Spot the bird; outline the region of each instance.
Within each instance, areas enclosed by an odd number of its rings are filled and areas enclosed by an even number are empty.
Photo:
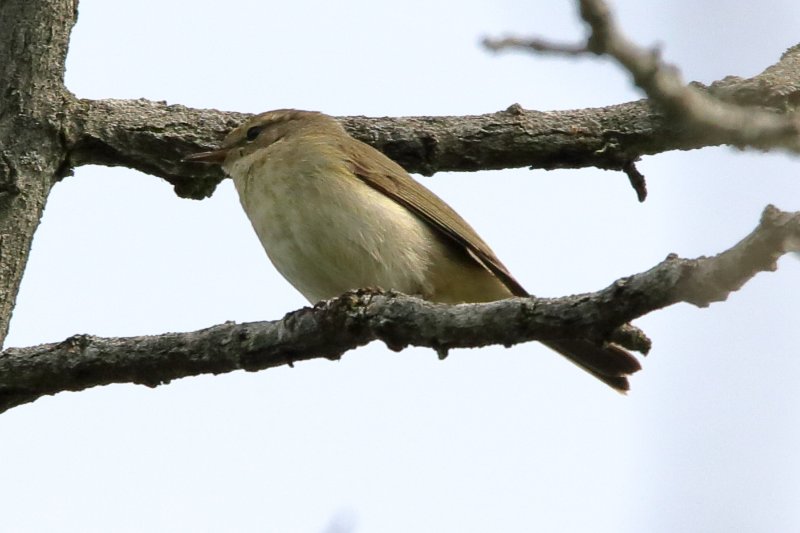
[[[405,169],[377,149],[352,137],[335,118],[320,112],[291,109],[279,109],[255,115],[231,131],[217,149],[188,155],[183,161],[219,165],[233,180],[242,206],[271,262],[283,277],[313,304],[358,288],[377,287],[447,304],[480,303],[530,295],[477,233],[450,205],[411,177]],[[620,345],[575,338],[542,342],[615,390],[623,393],[629,389],[628,376],[642,368],[638,360]]]

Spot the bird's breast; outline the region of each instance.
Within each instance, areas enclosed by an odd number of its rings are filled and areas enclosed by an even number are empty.
[[[284,277],[312,303],[339,295],[347,290],[364,287],[377,287],[422,295],[431,293],[429,270],[441,244],[431,228],[403,206],[370,187],[353,174],[346,162],[330,157],[322,150],[288,151],[274,153],[271,157],[259,157],[258,153],[245,157],[225,167],[233,178],[242,205],[271,261]]]

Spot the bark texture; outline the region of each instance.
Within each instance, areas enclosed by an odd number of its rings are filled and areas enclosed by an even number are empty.
[[[617,342],[646,353],[650,343],[638,329],[621,326],[630,320],[681,300],[702,306],[724,299],[759,271],[773,270],[780,254],[800,250],[799,216],[769,207],[755,232],[719,257],[685,260],[672,257],[647,272],[622,279],[600,292],[555,300],[516,299],[484,305],[440,306],[397,294],[360,291],[289,314],[280,321],[238,325],[224,324],[201,332],[108,340],[80,334],[57,344],[8,349],[0,354],[0,412],[44,395],[118,382],[140,383],[152,386],[188,375],[260,369],[316,357],[338,358],[348,350],[376,339],[396,350],[412,344],[430,347],[444,356],[449,348],[576,337]],[[789,49],[778,62],[753,79],[726,78],[707,87],[683,85],[668,65],[624,39],[600,0],[581,0],[581,12],[591,30],[585,46],[528,45],[530,49],[573,53],[603,53],[615,58],[652,99],[601,108],[545,112],[525,110],[515,104],[503,111],[479,116],[386,118],[340,117],[352,135],[380,149],[411,171],[428,175],[445,170],[466,171],[523,167],[548,169],[590,167],[625,171],[641,200],[646,192],[644,179],[633,163],[643,155],[726,144],[763,149],[800,150],[797,106],[800,101],[800,45]],[[222,177],[218,169],[181,162],[184,155],[214,147],[230,129],[246,118],[246,114],[196,109],[145,100],[87,100],[74,98],[63,85],[64,64],[71,30],[77,18],[77,0],[0,0],[0,344],[5,338],[29,250],[52,184],[85,163],[130,167],[169,181],[181,197],[202,198],[210,195]]]
[[[26,265],[34,233],[38,226],[52,183],[71,170],[65,163],[67,151],[63,135],[69,96],[63,86],[64,65],[70,33],[76,18],[77,3],[70,0],[5,0],[0,3],[0,345],[5,338],[22,276]]]
[[[641,331],[624,324],[652,311],[683,301],[703,308],[713,302],[722,301],[759,272],[776,270],[776,260],[788,251],[800,251],[800,213],[785,213],[771,206],[766,209],[757,228],[735,246],[713,257],[689,260],[671,256],[648,271],[618,280],[599,292],[554,299],[516,298],[485,304],[444,306],[397,293],[361,290],[290,313],[280,320],[242,324],[228,323],[195,332],[124,338],[102,338],[80,334],[59,343],[7,350],[0,355],[0,412],[49,394],[115,383],[135,383],[153,387],[178,378],[206,373],[216,374],[238,370],[256,371],[316,358],[339,359],[345,352],[378,339],[397,352],[410,345],[433,348],[443,358],[451,348],[478,347],[494,344],[509,346],[523,342],[582,337],[601,343],[609,340],[645,354],[651,344]]]
[[[668,119],[660,107],[646,99],[607,107],[548,112],[528,110],[514,104],[504,111],[474,116],[405,117],[397,118],[339,117],[352,135],[384,152],[411,172],[427,175],[442,171],[476,171],[526,167],[550,170],[554,169],[591,167],[624,171],[643,155],[729,144],[738,146],[785,147],[782,139],[763,141],[755,135],[748,144],[737,129],[689,127],[683,122]],[[72,119],[68,133],[70,165],[93,164],[130,167],[162,178],[173,184],[178,195],[193,198],[208,197],[223,178],[220,170],[181,162],[182,156],[216,147],[228,131],[248,118],[249,114],[197,109],[144,100],[78,100],[70,113]],[[792,114],[800,99],[800,49],[799,45],[787,51],[779,61],[756,77],[748,79],[728,77],[707,87],[694,84],[697,91],[725,102],[781,116]]]

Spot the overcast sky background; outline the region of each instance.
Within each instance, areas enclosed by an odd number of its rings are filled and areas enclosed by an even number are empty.
[[[800,260],[786,256],[775,273],[761,274],[726,302],[701,311],[683,304],[638,320],[654,341],[654,348],[623,398],[540,345],[456,351],[443,363],[429,349],[392,353],[379,343],[349,354],[340,362],[316,361],[259,373],[190,378],[154,389],[121,384],[42,399],[0,415],[0,530],[13,532],[238,531],[281,532],[621,532],[800,531]],[[68,60],[67,86],[82,98],[149,98],[198,107],[253,112],[284,107],[314,109],[337,115],[474,114],[497,111],[516,103],[543,111],[609,105],[640,98],[625,73],[609,61],[486,53],[478,40],[513,32],[572,42],[584,36],[572,2],[472,1],[210,2],[82,0]],[[241,209],[229,180],[208,201],[179,200],[163,180],[124,169],[86,167],[55,187],[38,231],[6,346],[62,340],[75,333],[120,336],[194,330],[222,322],[276,319],[306,303],[272,268]],[[722,251],[751,231],[768,202],[787,210],[800,210],[797,158],[720,148],[645,157],[638,167],[648,177],[649,199],[639,205],[623,174],[592,169],[552,172],[523,170],[438,175],[421,180],[465,216],[530,292],[547,297],[600,289],[617,278],[650,268],[672,251],[688,258]],[[752,76],[776,61],[785,49],[799,41],[800,4],[796,0],[647,2],[613,1],[623,29],[641,44],[658,44],[688,79],[708,83],[727,75]]]

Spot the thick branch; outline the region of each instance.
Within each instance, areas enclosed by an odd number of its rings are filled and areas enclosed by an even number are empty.
[[[632,163],[643,155],[727,144],[742,145],[743,139],[737,130],[723,127],[691,128],[666,120],[663,113],[645,100],[601,108],[544,112],[524,110],[516,105],[497,113],[473,116],[384,118],[342,117],[342,121],[351,134],[383,151],[410,171],[426,175],[442,171],[467,171],[526,167],[548,169],[594,167],[617,170],[633,169]],[[183,155],[216,146],[229,130],[248,116],[240,113],[190,109],[183,106],[140,100],[79,100],[72,111],[73,123],[66,134],[71,146],[70,165],[95,164],[128,166],[163,178],[174,184],[179,195],[198,198],[210,195],[222,176],[219,170],[181,163]],[[730,77],[715,83],[708,89],[697,86],[697,93],[711,92],[727,102],[769,109],[769,116],[782,117],[792,112],[800,100],[800,50],[799,46],[788,51],[778,63],[756,77],[746,80]]]
[[[492,344],[511,345],[526,341],[581,337],[601,341],[609,338],[641,351],[648,350],[647,341],[621,325],[650,312],[682,301],[701,306],[724,299],[758,272],[775,270],[777,259],[788,251],[800,251],[800,213],[784,213],[769,205],[757,229],[732,248],[714,257],[688,260],[672,256],[646,272],[618,280],[606,289],[593,293],[555,299],[519,298],[486,304],[450,306],[435,304],[400,294],[363,290],[287,314],[282,320],[243,324],[228,323],[196,332],[112,339],[78,335],[60,343],[9,349],[0,354],[0,412],[49,394],[113,383],[133,383],[155,386],[178,378],[205,373],[223,373],[241,369],[255,371],[315,358],[339,359],[346,351],[379,339],[396,351],[410,345],[430,347],[441,353],[455,347],[477,347]]]
[[[7,0],[0,3],[0,346],[4,340],[35,231],[38,226],[50,188],[56,177],[65,172],[66,149],[61,138],[64,100],[68,98],[62,83],[69,34],[76,17],[76,4],[71,0]]]

